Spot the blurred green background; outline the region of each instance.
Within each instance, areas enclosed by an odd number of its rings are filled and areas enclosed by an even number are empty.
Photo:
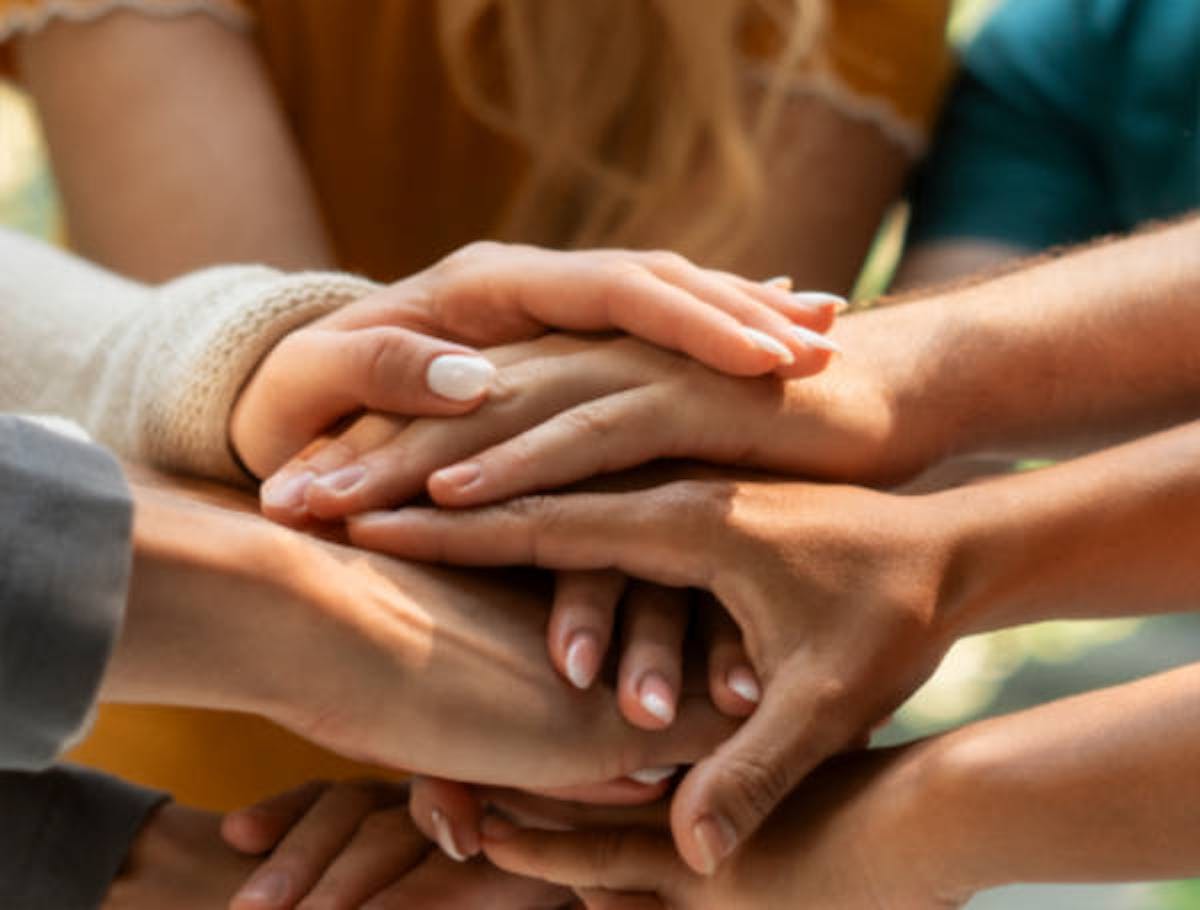
[[[1200,651],[1200,622],[1192,615],[1142,621],[1047,623],[966,639],[954,647],[933,679],[900,710],[894,723],[879,736],[881,742],[902,740],[993,713],[1001,713],[1077,691],[1117,683],[1163,668],[1191,662]],[[55,241],[63,235],[52,181],[33,114],[25,98],[13,87],[0,82],[0,223]],[[1200,910],[1200,881],[1163,884],[1096,887],[1021,887],[1001,889],[978,896],[970,905],[976,910]],[[875,252],[860,282],[859,293],[868,298],[885,287],[903,243],[904,214],[901,210],[881,231]],[[958,0],[951,28],[952,41],[965,41],[998,0]]]

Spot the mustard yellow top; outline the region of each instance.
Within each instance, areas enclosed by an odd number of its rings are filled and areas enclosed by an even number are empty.
[[[470,240],[491,235],[519,175],[522,160],[514,149],[475,120],[457,100],[438,55],[433,3],[422,0],[37,0],[0,0],[0,39],[35,31],[56,18],[87,20],[121,8],[164,16],[203,11],[236,28],[253,30],[311,176],[343,267],[383,281],[410,274]],[[332,779],[368,773],[368,768],[338,758],[263,721],[246,716],[153,707],[104,706],[90,736],[69,758],[169,792],[186,803],[217,809],[232,808],[315,777]],[[821,53],[828,75],[805,87],[849,115],[873,119],[890,137],[918,153],[936,114],[952,63],[943,39],[948,0],[834,0],[831,27]],[[750,53],[769,54],[770,36],[747,35]],[[0,42],[0,68],[7,64]]]

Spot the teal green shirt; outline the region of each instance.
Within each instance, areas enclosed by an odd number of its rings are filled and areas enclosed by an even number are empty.
[[[914,187],[912,237],[917,242],[955,237],[999,241],[1033,249],[1082,242],[1100,235],[1126,231],[1145,221],[1171,217],[1200,207],[1200,0],[1007,0],[964,51],[962,79],[950,99],[930,157]]]

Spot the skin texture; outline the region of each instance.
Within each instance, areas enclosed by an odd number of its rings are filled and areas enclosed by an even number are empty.
[[[519,582],[446,574],[403,564],[288,531],[247,512],[247,500],[226,491],[188,492],[142,480],[135,487],[135,557],[127,619],[101,690],[102,700],[244,710],[268,717],[307,738],[355,758],[468,780],[517,784],[536,778],[545,787],[592,784],[620,778],[638,769],[695,760],[731,730],[700,697],[688,700],[669,736],[636,731],[621,720],[612,690],[597,687],[584,694],[562,682],[543,655],[545,607]],[[471,717],[471,723],[446,725],[444,717]]]

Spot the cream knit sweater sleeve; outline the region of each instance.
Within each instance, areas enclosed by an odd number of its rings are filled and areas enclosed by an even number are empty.
[[[284,274],[261,266],[226,266],[199,271],[158,287],[125,280],[27,236],[0,230],[0,410],[47,413],[69,417],[123,457],[178,471],[242,484],[250,480],[234,459],[227,436],[228,418],[240,390],[261,358],[289,331],[376,289],[376,285],[353,276],[331,273]]]

